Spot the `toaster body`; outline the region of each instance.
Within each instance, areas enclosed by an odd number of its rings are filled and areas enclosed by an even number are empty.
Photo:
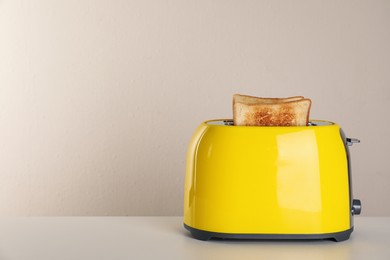
[[[191,140],[187,154],[184,196],[184,225],[196,239],[207,240],[211,238],[253,239],[326,239],[331,238],[337,241],[347,240],[353,230],[353,214],[360,214],[360,200],[353,200],[348,145],[352,144],[356,139],[347,139],[338,125],[332,122],[316,120],[311,121],[309,126],[297,127],[265,127],[233,126],[231,120],[212,120],[202,123],[196,130]]]

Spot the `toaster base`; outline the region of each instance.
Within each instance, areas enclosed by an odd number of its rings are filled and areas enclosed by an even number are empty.
[[[332,233],[314,234],[245,234],[227,233],[223,233],[206,231],[190,227],[184,223],[184,227],[188,230],[195,239],[206,241],[213,238],[226,239],[255,239],[278,240],[310,240],[331,239],[337,242],[348,240],[350,236],[353,231],[353,227],[347,230],[339,232]]]

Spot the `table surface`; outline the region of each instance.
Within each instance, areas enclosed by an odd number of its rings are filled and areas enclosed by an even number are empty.
[[[74,259],[92,260],[101,259],[253,259],[390,259],[390,218],[364,217],[355,217],[355,230],[348,241],[338,243],[325,240],[290,241],[254,240],[221,240],[201,241],[193,239],[183,227],[183,217],[26,217],[6,218],[2,217],[0,221],[0,260],[14,260],[35,259],[39,260]]]

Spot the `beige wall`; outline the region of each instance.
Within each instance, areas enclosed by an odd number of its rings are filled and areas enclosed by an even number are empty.
[[[348,136],[360,138],[362,143],[352,147],[354,194],[363,201],[363,215],[390,216],[389,128],[390,96],[390,1],[224,1],[220,0],[174,1],[20,1],[2,0],[0,7],[0,215],[181,215],[186,148],[191,134],[200,122],[207,119],[231,117],[231,99],[233,92],[270,97],[302,95],[312,98],[312,118],[332,120],[341,124]]]

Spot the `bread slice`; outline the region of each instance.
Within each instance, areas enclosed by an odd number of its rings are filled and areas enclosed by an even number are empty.
[[[302,96],[296,96],[285,98],[265,98],[250,96],[246,95],[234,94],[233,97],[233,106],[234,104],[234,103],[238,102],[246,104],[254,104],[273,103],[286,102],[298,100],[305,98]]]
[[[268,104],[286,102],[298,100],[305,98],[302,96],[296,96],[284,98],[266,98],[251,96],[247,95],[235,94],[233,96],[233,121],[235,122],[238,115],[236,115],[235,103],[252,104]]]
[[[233,105],[233,115],[234,125],[239,126],[306,126],[308,123],[311,104],[311,99],[303,98],[298,100],[267,103],[249,103],[235,102]]]

